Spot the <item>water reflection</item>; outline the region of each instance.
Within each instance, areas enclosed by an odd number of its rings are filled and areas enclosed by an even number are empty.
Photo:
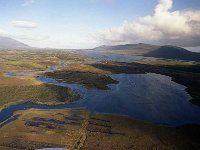
[[[170,77],[153,73],[146,74],[114,74],[110,77],[120,82],[117,84],[113,84],[109,85],[110,90],[88,89],[81,85],[77,84],[69,84],[61,80],[57,80],[50,78],[48,78],[42,75],[37,75],[37,79],[44,83],[49,84],[71,88],[75,92],[81,95],[82,98],[79,101],[70,103],[54,105],[36,104],[29,102],[21,104],[14,105],[9,107],[5,109],[0,112],[0,122],[4,121],[8,118],[12,116],[13,112],[20,110],[33,108],[48,109],[78,108],[83,108],[89,111],[94,112],[98,112],[115,114],[120,115],[125,115],[135,119],[144,120],[160,124],[175,125],[179,125],[191,123],[195,123],[200,124],[200,108],[190,103],[189,100],[192,98],[186,92],[185,87],[172,81]],[[6,74],[8,76],[28,76],[33,75],[26,72],[11,72]],[[65,64],[61,63],[59,65],[48,67],[47,71],[57,70]]]
[[[89,111],[94,112],[98,112],[115,114],[120,115],[125,115],[135,119],[144,120],[160,124],[165,124],[174,126],[179,125],[191,123],[195,123],[200,124],[200,111],[199,107],[192,104],[188,101],[192,98],[185,92],[185,87],[172,81],[171,82],[171,78],[166,76],[152,73],[146,74],[115,74],[110,76],[114,79],[120,81],[119,84],[113,84],[108,86],[112,89],[106,91],[104,90],[93,89],[87,90],[84,86],[76,84],[69,84],[65,82],[59,81],[49,78],[42,76],[38,76],[38,80],[48,84],[52,84],[61,86],[68,87],[81,94],[82,99],[76,102],[69,103],[56,105],[50,105],[34,104],[29,102],[8,107],[0,112],[0,122],[11,116],[15,111],[20,110],[33,108],[48,109],[78,108],[83,108]]]

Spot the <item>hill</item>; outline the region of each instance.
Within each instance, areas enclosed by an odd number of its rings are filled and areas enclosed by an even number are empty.
[[[22,49],[31,48],[31,47],[23,43],[8,37],[4,37],[0,36],[0,49]]]
[[[119,54],[138,55],[147,57],[151,57],[169,59],[185,60],[192,61],[200,61],[200,53],[194,52],[189,51],[183,48],[169,45],[163,46],[152,45],[148,44],[141,43],[137,44],[128,44],[124,45],[106,46],[104,45],[93,49],[93,50],[97,50],[99,51],[115,53]]]
[[[180,47],[170,46],[163,46],[159,47],[160,48],[153,50],[155,51],[151,51],[143,55],[143,56],[152,57],[160,58],[171,59],[185,60],[194,61],[200,61],[200,53],[192,52]]]
[[[104,51],[110,51],[123,54],[141,55],[145,54],[146,53],[156,49],[160,47],[159,46],[147,44],[141,43],[137,44],[129,44],[121,45],[107,46],[105,45],[94,48],[93,50]]]

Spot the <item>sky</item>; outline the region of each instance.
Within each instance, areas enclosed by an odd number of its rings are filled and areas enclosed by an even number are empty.
[[[101,45],[114,45],[119,44],[142,43],[165,45],[170,45],[168,44],[184,47],[190,47],[191,49],[200,48],[200,0],[0,0],[0,36],[7,36],[15,39],[35,47],[50,48],[92,48]]]

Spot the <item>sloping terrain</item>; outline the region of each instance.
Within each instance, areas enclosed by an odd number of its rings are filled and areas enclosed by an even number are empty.
[[[141,43],[137,44],[128,44],[124,45],[106,46],[101,46],[93,49],[93,50],[101,52],[106,52],[120,54],[135,55],[139,55],[147,57],[151,57],[169,59],[185,60],[190,61],[200,61],[200,53],[192,52],[180,47],[173,46],[169,45],[163,46],[152,45],[148,44]]]
[[[108,46],[104,45],[99,47],[94,48],[93,50],[100,51],[111,51],[115,53],[124,54],[138,55],[142,55],[146,53],[154,50],[158,48],[159,48],[159,46],[147,44],[141,43],[137,44],[130,44],[122,45]]]
[[[170,59],[186,60],[193,61],[200,61],[200,53],[191,52],[183,48],[171,46],[161,46],[161,47],[153,51],[147,52],[149,53],[144,54],[144,56],[151,57],[161,58]]]
[[[141,49],[150,48],[148,49],[152,48],[156,48],[158,46],[154,45],[147,44],[141,43],[137,44],[129,44],[121,45],[107,46],[105,45],[95,48],[96,50],[100,49],[101,51],[101,49],[110,50],[129,50],[138,49],[136,48]]]
[[[31,47],[23,43],[8,37],[4,37],[0,36],[0,49],[17,49],[22,48],[23,49],[27,48],[31,48]]]

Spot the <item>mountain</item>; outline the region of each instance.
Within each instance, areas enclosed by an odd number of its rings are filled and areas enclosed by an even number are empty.
[[[143,55],[143,56],[152,57],[160,58],[171,59],[185,60],[194,61],[200,61],[200,53],[192,52],[180,47],[170,46],[166,45],[168,46],[162,46],[157,49],[156,49],[153,51],[151,51]]]
[[[141,43],[137,44],[128,44],[124,45],[106,46],[104,45],[93,49],[93,50],[97,50],[99,51],[116,53],[120,54],[137,55],[148,57],[151,57],[169,59],[185,60],[192,61],[200,61],[200,53],[194,52],[189,51],[183,48],[169,45],[163,46],[152,45],[148,44]]]
[[[142,43],[138,43],[140,44],[132,44],[118,45],[108,46],[110,45],[104,45],[94,48],[96,50],[104,50],[102,49],[107,50],[127,50],[142,49],[152,49],[152,48],[154,49],[158,47],[159,46],[153,45]]]
[[[105,45],[94,48],[93,50],[104,51],[109,51],[118,53],[123,54],[139,55],[142,55],[146,53],[156,49],[160,47],[159,46],[147,44],[141,43],[137,44],[129,44],[121,45],[107,46]]]
[[[22,49],[31,48],[31,47],[23,43],[8,37],[4,37],[0,36],[0,49]]]
[[[97,49],[102,50],[102,49],[109,50],[131,50],[139,48],[140,49],[150,48],[154,48],[158,46],[148,44],[140,43],[138,44],[130,44],[120,45],[108,46],[106,45],[100,46],[94,49],[99,50]]]

